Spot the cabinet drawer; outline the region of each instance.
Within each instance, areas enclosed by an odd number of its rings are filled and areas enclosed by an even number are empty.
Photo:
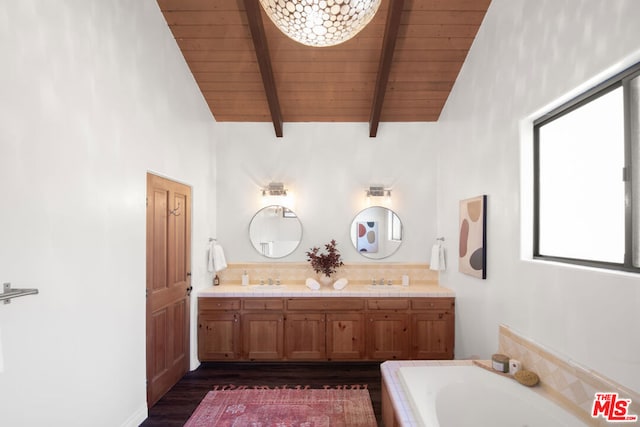
[[[246,310],[284,310],[284,302],[282,299],[264,298],[251,298],[243,300],[243,308]]]
[[[425,298],[423,299],[415,299],[411,301],[412,308],[418,310],[449,310],[453,309],[454,305],[454,298]]]
[[[373,310],[394,310],[398,309],[401,310],[405,310],[409,308],[409,300],[400,298],[393,298],[391,299],[371,299],[367,300],[367,305],[368,309]]]
[[[364,301],[361,299],[333,298],[328,299],[313,298],[299,298],[287,300],[287,308],[290,310],[323,310],[321,311],[330,310],[362,310],[364,307]]]
[[[240,300],[236,299],[218,298],[213,298],[203,297],[198,299],[198,306],[199,310],[236,310],[240,309]]]

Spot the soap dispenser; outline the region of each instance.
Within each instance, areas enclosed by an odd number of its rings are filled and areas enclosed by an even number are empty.
[[[213,286],[218,286],[220,283],[219,276],[216,274],[213,280]]]
[[[249,277],[246,271],[247,270],[245,270],[242,275],[242,277],[241,282],[242,286],[247,286],[249,283]]]

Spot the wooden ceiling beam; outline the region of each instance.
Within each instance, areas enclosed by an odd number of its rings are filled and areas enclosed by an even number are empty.
[[[283,121],[274,78],[270,57],[258,0],[244,0],[244,4],[255,51],[271,115],[276,137],[283,137]]]
[[[389,76],[398,33],[400,26],[402,12],[404,4],[404,0],[391,0],[389,3],[389,8],[385,30],[380,60],[378,68],[377,77],[370,117],[369,123],[370,137],[376,137]]]

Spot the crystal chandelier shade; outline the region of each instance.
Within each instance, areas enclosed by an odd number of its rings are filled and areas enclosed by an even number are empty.
[[[290,38],[305,45],[317,47],[323,47],[336,45],[351,39],[369,23],[377,11],[381,0],[259,0],[262,6],[268,16],[281,31]]]

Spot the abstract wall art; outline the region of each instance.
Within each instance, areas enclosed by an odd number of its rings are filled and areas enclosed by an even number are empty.
[[[487,195],[480,196],[460,201],[459,214],[459,271],[466,274],[482,279],[486,279],[486,219]]]
[[[357,249],[359,252],[376,253],[378,252],[379,237],[378,230],[378,221],[368,221],[366,222],[359,222],[357,225]]]

